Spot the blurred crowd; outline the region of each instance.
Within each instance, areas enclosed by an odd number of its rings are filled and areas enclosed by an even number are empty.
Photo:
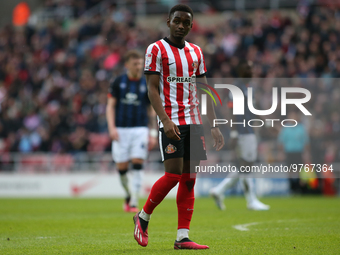
[[[0,151],[20,152],[49,151],[57,153],[87,151],[96,149],[109,150],[111,145],[105,141],[101,147],[92,147],[91,134],[107,134],[105,114],[106,99],[109,82],[123,71],[122,57],[128,49],[136,48],[144,52],[149,44],[167,35],[167,26],[141,27],[136,21],[136,17],[128,9],[120,9],[115,5],[111,5],[106,12],[89,17],[80,16],[75,26],[65,27],[63,22],[53,22],[37,27],[28,26],[22,27],[5,26],[0,31]],[[316,155],[324,153],[323,157],[337,156],[340,134],[340,88],[336,83],[336,78],[340,78],[340,13],[339,9],[301,5],[296,10],[284,11],[270,11],[258,10],[246,12],[234,12],[222,22],[211,26],[203,26],[196,22],[187,40],[200,45],[205,55],[209,78],[236,77],[236,67],[241,59],[251,60],[254,64],[253,73],[256,78],[308,78],[312,82],[298,84],[311,90],[312,98],[307,107],[314,115],[307,124]],[[255,86],[259,100],[257,109],[270,109],[272,83],[267,84]],[[263,139],[275,139],[275,132],[269,133]],[[211,9],[206,15],[221,15]],[[79,2],[93,4],[97,1],[78,1]],[[293,83],[284,86],[294,86]]]
[[[95,6],[99,3],[103,1],[101,0],[44,0],[43,7],[45,11],[54,12],[58,18],[58,16],[62,17],[63,15],[62,11],[63,12],[71,12],[72,17],[78,18],[82,15],[88,10]]]

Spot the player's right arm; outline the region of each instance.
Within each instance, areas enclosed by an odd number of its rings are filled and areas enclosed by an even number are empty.
[[[107,102],[106,111],[106,116],[108,127],[110,138],[113,140],[118,140],[119,136],[118,137],[118,132],[115,123],[115,109],[117,101],[118,100],[114,97],[109,97]]]
[[[146,53],[144,72],[146,79],[148,90],[148,96],[151,104],[163,125],[164,132],[168,138],[176,140],[180,140],[179,134],[180,134],[179,130],[175,123],[169,118],[164,109],[162,103],[159,93],[159,89],[160,75],[162,67],[162,56],[161,51],[156,42],[148,46]]]
[[[115,122],[116,114],[116,107],[119,96],[119,88],[120,78],[116,78],[113,83],[110,82],[107,105],[106,110],[106,117],[108,125],[108,129],[110,137],[113,140],[119,140],[119,137]]]
[[[148,95],[150,102],[163,125],[164,132],[168,138],[176,140],[180,140],[179,136],[180,132],[177,126],[169,117],[166,113],[163,107],[161,99],[159,93],[159,86],[160,74],[145,74],[148,88]]]

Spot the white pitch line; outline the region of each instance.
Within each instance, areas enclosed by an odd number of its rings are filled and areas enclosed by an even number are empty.
[[[253,223],[249,223],[243,224],[235,225],[232,227],[240,231],[249,231],[248,226],[250,226],[260,224],[260,222],[251,222]]]
[[[260,222],[254,222],[242,224],[231,226],[234,228],[240,231],[249,231],[249,226],[261,224],[265,223],[269,223],[273,222],[278,223],[290,222],[305,221],[311,221],[315,219],[287,219],[285,220],[270,221]]]

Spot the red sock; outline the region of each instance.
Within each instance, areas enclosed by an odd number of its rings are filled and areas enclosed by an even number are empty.
[[[143,209],[147,214],[151,214],[156,206],[160,203],[173,187],[180,181],[181,177],[181,175],[164,172],[166,174],[156,181],[152,187],[151,191],[145,204],[143,208]]]
[[[189,176],[193,174],[187,173],[183,173],[180,181],[179,184],[176,201],[177,202],[178,214],[178,229],[189,229],[194,207],[194,203],[195,199],[194,194],[194,187],[196,179],[196,175],[191,177],[195,178],[191,178]]]

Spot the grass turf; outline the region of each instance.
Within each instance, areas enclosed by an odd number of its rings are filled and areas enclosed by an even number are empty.
[[[259,212],[246,210],[244,197],[226,198],[227,210],[222,212],[215,207],[213,200],[206,198],[196,199],[195,211],[191,226],[190,238],[196,242],[209,245],[211,249],[202,251],[173,251],[173,243],[176,237],[177,213],[175,200],[169,199],[164,200],[156,209],[152,217],[149,227],[149,245],[145,248],[138,246],[133,237],[134,228],[131,214],[122,212],[122,199],[0,199],[0,254],[141,254],[172,254],[178,252],[182,254],[196,253],[207,254],[340,254],[340,198],[309,197],[279,198],[267,198],[262,201],[272,206],[269,211]]]

